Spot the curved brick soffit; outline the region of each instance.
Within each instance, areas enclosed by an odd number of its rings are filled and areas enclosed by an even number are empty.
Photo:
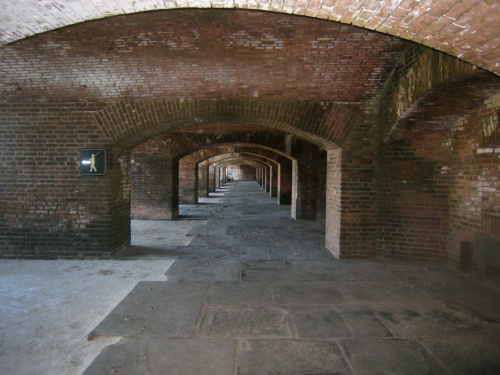
[[[17,2],[5,2],[0,19],[0,46],[36,34],[77,23],[113,16],[153,10],[192,8],[233,8],[268,11],[307,16],[313,18],[331,20],[353,25],[407,39],[450,54],[484,68],[496,74],[500,74],[500,5],[497,1],[481,0],[458,1],[454,0],[442,0],[437,3],[433,0],[378,0],[356,1],[338,0],[318,2],[307,2],[299,0],[292,2],[264,2],[250,3],[234,0],[229,2],[192,0],[188,3],[170,1],[137,1],[131,0],[109,1],[81,0],[60,0],[56,6],[51,0],[24,0],[22,8]]]
[[[198,165],[206,162],[208,166],[209,165],[213,164],[219,161],[229,157],[235,156],[244,158],[246,157],[259,159],[263,159],[271,165],[280,165],[281,163],[267,156],[256,153],[248,152],[225,152],[227,153],[222,153],[211,156],[206,157],[202,159],[197,162]]]
[[[411,139],[421,135],[443,130],[450,129],[456,121],[463,117],[486,100],[500,92],[500,78],[485,72],[479,71],[463,77],[451,80],[441,84],[430,90],[426,94],[420,98],[400,116],[385,139],[385,141],[407,139]]]
[[[210,165],[222,162],[226,160],[233,159],[237,158],[243,161],[255,161],[260,162],[272,168],[277,167],[280,163],[272,159],[258,154],[233,152],[228,152],[230,153],[221,154],[207,158],[198,162],[197,165],[207,161],[209,166]]]
[[[297,159],[281,151],[265,145],[254,143],[234,142],[236,143],[220,143],[207,145],[203,147],[188,151],[177,156],[178,160],[185,157],[192,157],[196,158],[197,153],[201,159],[196,162],[200,162],[218,155],[230,153],[242,153],[242,152],[259,154],[260,156],[272,159],[268,156],[262,154],[267,153],[273,153],[275,158],[282,157],[289,159],[291,161]]]
[[[224,161],[222,161],[215,167],[227,167],[233,165],[238,165],[245,164],[250,165],[256,167],[267,167],[268,165],[263,162],[255,160],[249,160],[245,158],[240,158],[237,157],[233,158],[229,158]]]
[[[340,147],[347,137],[351,128],[360,121],[360,116],[348,105],[342,105],[330,102],[304,101],[291,102],[285,101],[242,100],[216,99],[208,100],[200,99],[176,99],[172,100],[148,101],[121,100],[95,113],[94,117],[114,147],[126,149],[131,149],[153,137],[175,130],[197,125],[223,123],[239,123],[257,125],[281,130],[306,140],[328,150]]]

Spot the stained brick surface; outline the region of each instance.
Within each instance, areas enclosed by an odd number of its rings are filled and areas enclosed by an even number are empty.
[[[4,3],[0,20],[0,44],[11,42],[38,33],[88,20],[142,11],[180,8],[231,8],[252,9],[301,15],[351,24],[405,38],[440,50],[462,58],[499,74],[499,5],[495,2],[476,0],[457,1],[453,0],[397,1],[381,0],[357,1],[337,0],[324,2],[314,1],[274,2],[263,2],[251,3],[239,0],[229,1],[212,0],[208,1],[196,0],[188,2],[119,0],[121,1],[79,0],[75,1],[63,0],[57,2],[49,1],[22,0],[14,3]],[[246,43],[257,48],[279,48],[284,45],[269,35],[260,42],[246,39],[244,34],[239,34],[230,40],[234,43]],[[172,40],[172,47],[179,49],[185,46],[184,41]],[[149,42],[147,34],[135,43],[141,45]],[[196,23],[192,22],[189,28],[196,28]],[[123,46],[129,46],[124,38]]]

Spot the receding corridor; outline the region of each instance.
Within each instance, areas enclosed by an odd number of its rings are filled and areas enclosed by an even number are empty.
[[[462,274],[439,266],[412,264],[381,260],[336,261],[324,247],[324,223],[320,221],[291,220],[289,206],[279,206],[254,182],[237,182],[228,184],[198,205],[182,205],[177,222],[133,222],[133,247],[121,256],[132,259],[176,257],[176,262],[166,271],[167,281],[142,281],[89,335],[89,340],[101,337],[123,337],[119,342],[104,349],[87,370],[84,375],[119,374],[202,374],[207,375],[246,374],[498,374],[500,370],[500,295],[498,289],[472,274]],[[161,225],[182,225],[183,221],[192,223],[185,246],[162,244]]]

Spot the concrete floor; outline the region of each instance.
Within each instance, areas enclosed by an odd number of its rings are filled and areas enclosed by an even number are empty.
[[[178,258],[166,273],[167,281],[141,281],[90,334],[89,339],[100,337],[123,337],[120,341],[104,349],[86,371],[84,375],[125,374],[281,375],[288,374],[316,375],[337,374],[500,374],[500,293],[477,276],[459,273],[439,266],[383,261],[336,261],[324,248],[324,223],[290,220],[289,206],[279,206],[254,182],[231,183],[201,204],[181,206],[182,220],[199,220],[187,234],[191,239],[188,246],[158,246],[145,223],[136,223],[147,235],[139,236],[130,250],[121,255],[133,259]]]

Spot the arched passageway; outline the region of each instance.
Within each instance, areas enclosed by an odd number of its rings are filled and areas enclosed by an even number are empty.
[[[274,187],[271,166],[288,164],[290,203],[298,221],[289,219],[289,211],[255,183],[237,197],[260,199],[270,206],[264,212],[252,205],[224,207],[223,199],[232,200],[238,184],[223,186],[227,194],[198,221],[183,232],[189,243],[164,246],[179,259],[169,271],[167,282],[142,282],[90,336],[125,337],[99,357],[85,375],[125,371],[162,373],[175,362],[183,375],[205,373],[212,363],[214,374],[255,373],[405,373],[499,373],[497,333],[492,322],[500,321],[497,295],[489,289],[479,297],[476,285],[433,269],[392,263],[335,260],[374,257],[446,263],[466,269],[499,270],[500,237],[500,134],[499,23],[498,2],[487,0],[391,0],[255,3],[205,1],[188,3],[197,9],[184,9],[186,3],[157,0],[27,0],[3,3],[0,22],[0,256],[6,258],[67,258],[110,257],[130,247],[131,217],[135,213],[162,220],[161,231],[187,221],[168,221],[178,216],[179,190],[196,198],[199,167],[204,159],[229,152],[237,154],[233,160],[211,160],[223,184],[228,166],[243,162],[258,165],[258,179],[265,189]],[[167,237],[149,234],[148,240],[158,245]],[[188,174],[182,175],[179,160],[188,161]],[[271,214],[271,224],[258,218]]]
[[[211,144],[258,143],[296,158],[299,178],[291,184],[297,187],[297,218],[318,218],[318,205],[325,206],[326,246],[338,258],[364,258],[378,255],[416,260],[459,260],[461,242],[476,244],[475,259],[481,264],[493,261],[485,253],[497,239],[496,228],[498,209],[498,79],[492,44],[496,28],[483,28],[484,24],[494,25],[494,7],[487,2],[456,4],[444,0],[439,12],[458,22],[469,20],[467,13],[482,14],[477,23],[441,25],[433,9],[420,9],[420,3],[405,9],[403,2],[391,5],[390,15],[375,26],[360,20],[369,14],[373,22],[388,9],[379,2],[368,2],[351,14],[337,4],[327,11],[296,17],[280,6],[277,13],[231,9],[186,9],[128,14],[132,9],[109,12],[125,15],[74,24],[75,19],[68,19],[66,28],[4,33],[7,43],[0,48],[2,169],[2,257],[109,256],[130,243],[131,176],[142,167],[133,153],[145,143],[152,147],[141,156],[150,158],[154,179],[172,188],[153,191],[158,216],[175,217],[178,194],[174,194],[179,176],[175,158]],[[107,175],[83,176],[78,173],[83,162],[78,155],[83,148],[107,149]],[[455,47],[452,29],[464,26],[456,35],[466,44]],[[168,148],[169,156],[160,160],[153,153]],[[312,191],[326,191],[323,203]],[[448,55],[428,48],[427,44],[452,54]],[[411,43],[394,35],[406,37],[421,44]],[[55,9],[43,13],[49,20]],[[435,28],[418,27],[420,21]],[[422,244],[422,232],[430,234]],[[345,24],[352,21],[365,28]],[[319,156],[314,147],[325,150]],[[21,40],[21,35],[37,34]],[[317,180],[321,168],[324,179]],[[390,21],[391,30],[382,25]]]

